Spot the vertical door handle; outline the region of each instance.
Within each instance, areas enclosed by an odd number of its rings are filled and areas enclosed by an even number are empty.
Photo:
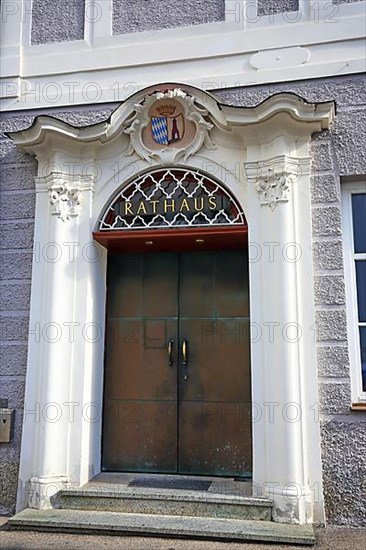
[[[172,339],[170,339],[168,343],[168,363],[171,368],[173,365],[172,351],[174,340]]]
[[[188,358],[188,344],[187,340],[184,339],[182,343],[182,364],[187,370]],[[188,376],[186,373],[184,376],[184,380],[188,380]]]

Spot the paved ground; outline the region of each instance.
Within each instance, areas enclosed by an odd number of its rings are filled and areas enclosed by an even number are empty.
[[[0,550],[101,550],[105,549],[128,550],[262,550],[308,550],[312,548],[319,550],[366,550],[366,529],[356,529],[329,527],[325,529],[316,529],[317,543],[314,547],[238,543],[184,540],[118,536],[99,536],[72,534],[46,533],[8,531],[6,527],[6,518],[0,518]]]

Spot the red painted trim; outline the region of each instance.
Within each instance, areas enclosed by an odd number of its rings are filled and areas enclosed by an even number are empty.
[[[248,227],[240,226],[187,227],[180,229],[175,228],[148,230],[101,231],[93,233],[93,238],[109,250],[124,252],[143,252],[166,251],[195,250],[219,249],[226,248],[230,249],[244,247],[247,243],[247,239]]]

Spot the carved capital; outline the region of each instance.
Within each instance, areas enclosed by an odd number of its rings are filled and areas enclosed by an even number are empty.
[[[48,193],[50,205],[52,206],[51,215],[55,216],[64,222],[78,216],[80,211],[83,192],[93,190],[94,186],[94,178],[90,175],[86,176],[82,175],[73,175],[58,173],[52,173],[45,177],[35,177],[37,193]]]
[[[261,205],[268,205],[273,211],[279,202],[287,202],[289,198],[290,185],[293,181],[294,175],[289,172],[285,169],[277,170],[271,167],[267,167],[262,173],[260,177],[258,177],[256,187]]]
[[[68,187],[65,183],[58,186],[54,186],[49,189],[50,203],[53,207],[51,214],[56,216],[63,221],[69,220],[74,217],[78,216],[81,202],[81,194],[79,190],[74,188]]]
[[[247,179],[250,184],[254,184],[257,191],[260,204],[264,206],[269,206],[272,211],[277,207],[278,203],[288,202],[293,184],[308,170],[309,159],[299,159],[286,156],[279,156],[264,161],[250,162],[245,165]]]

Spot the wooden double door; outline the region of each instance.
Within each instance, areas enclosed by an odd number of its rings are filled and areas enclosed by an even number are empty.
[[[103,427],[103,470],[114,471],[151,472],[230,476],[247,476],[251,470],[251,405],[248,270],[246,250],[229,250],[174,253],[111,254],[108,261],[106,345]]]

